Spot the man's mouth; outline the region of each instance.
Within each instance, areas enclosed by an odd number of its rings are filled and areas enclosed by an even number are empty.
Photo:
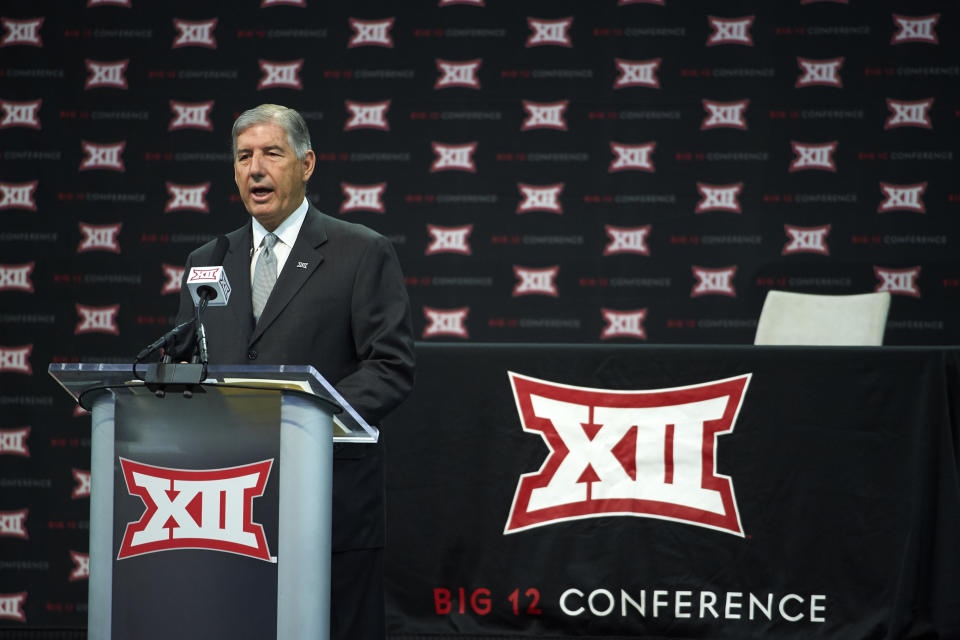
[[[265,201],[269,199],[273,192],[273,189],[268,187],[264,187],[255,187],[250,190],[250,193],[253,200],[259,202]]]

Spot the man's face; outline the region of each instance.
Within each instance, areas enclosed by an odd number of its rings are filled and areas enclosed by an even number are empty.
[[[303,159],[298,160],[283,128],[275,123],[264,123],[251,126],[237,136],[237,150],[234,163],[235,179],[242,200],[248,212],[268,230],[272,231],[298,207],[304,198],[306,184],[315,167],[315,156],[313,151],[307,151]]]

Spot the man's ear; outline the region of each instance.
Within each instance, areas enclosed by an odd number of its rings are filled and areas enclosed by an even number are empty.
[[[303,181],[307,182],[311,176],[315,168],[316,162],[316,158],[315,153],[311,150],[307,150],[302,161],[303,165]]]

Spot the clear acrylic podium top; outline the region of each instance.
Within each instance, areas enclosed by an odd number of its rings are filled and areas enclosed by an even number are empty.
[[[212,365],[207,368],[207,378],[201,383],[205,390],[210,391],[221,387],[225,390],[231,387],[255,387],[266,390],[273,389],[303,393],[315,397],[335,411],[333,417],[334,429],[333,442],[377,442],[379,435],[378,429],[368,424],[312,366],[272,365]],[[84,394],[109,390],[115,393],[128,389],[130,393],[144,390],[145,382],[134,375],[131,364],[71,363],[51,363],[48,372],[65,390],[79,402]],[[145,373],[142,366],[137,373],[141,379]]]

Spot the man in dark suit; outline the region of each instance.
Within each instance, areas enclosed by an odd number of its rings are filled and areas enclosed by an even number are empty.
[[[306,124],[296,111],[277,105],[261,105],[240,115],[233,126],[234,174],[241,198],[251,217],[245,225],[225,235],[230,245],[222,262],[233,291],[228,306],[207,308],[204,316],[210,364],[312,364],[370,424],[376,425],[408,395],[413,383],[414,359],[409,303],[397,257],[388,239],[365,227],[332,218],[318,211],[305,198],[306,185],[316,166]],[[383,464],[382,444],[371,445],[339,444],[334,447],[333,545],[331,626],[333,638],[356,640],[383,638],[385,631],[382,573],[382,548],[384,543]],[[216,242],[210,242],[189,254],[185,269],[210,264]],[[182,285],[178,323],[192,318],[193,306],[186,284]]]

